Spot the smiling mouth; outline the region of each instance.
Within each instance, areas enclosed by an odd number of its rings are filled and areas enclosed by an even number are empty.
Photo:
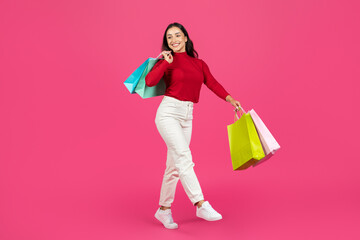
[[[179,44],[174,44],[171,46],[176,47],[180,45],[181,44],[177,43]]]

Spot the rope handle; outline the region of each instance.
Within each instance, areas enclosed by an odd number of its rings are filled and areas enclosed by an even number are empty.
[[[162,53],[162,52],[155,58],[164,59],[166,58],[159,58],[160,55],[161,57]]]
[[[155,58],[163,59],[165,58],[158,58],[163,54],[161,53]]]
[[[239,109],[240,107],[240,110],[237,108],[234,109],[235,112],[234,121],[235,122],[241,118],[242,114],[247,113],[246,112],[240,105]],[[243,112],[242,113],[241,115],[240,113],[240,118],[237,113],[239,112]]]

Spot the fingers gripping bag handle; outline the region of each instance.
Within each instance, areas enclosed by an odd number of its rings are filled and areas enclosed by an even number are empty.
[[[155,58],[163,59],[165,58],[158,58],[163,54],[161,53]]]
[[[247,112],[240,106],[239,105],[240,110],[236,108],[234,111],[235,111],[234,122],[235,122],[240,119],[243,114]],[[241,113],[240,114],[240,118],[237,113],[238,112],[243,112]]]
[[[158,57],[162,56],[162,52],[155,58],[158,59],[166,59],[162,57],[162,58],[160,58]]]

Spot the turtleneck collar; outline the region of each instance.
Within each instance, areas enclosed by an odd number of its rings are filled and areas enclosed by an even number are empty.
[[[188,56],[187,52],[185,51],[183,52],[173,52],[173,55],[176,56]]]

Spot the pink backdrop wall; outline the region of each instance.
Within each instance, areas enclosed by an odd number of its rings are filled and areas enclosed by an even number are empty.
[[[11,1],[1,0],[0,6],[0,240],[35,239],[148,239],[225,238],[256,239],[359,239],[360,206],[358,139],[359,105],[359,5],[357,1],[282,0],[264,1],[188,1],[171,2],[153,1],[83,1]],[[175,21],[182,23],[187,29],[201,58],[207,63],[216,79],[248,110],[254,108],[275,136],[282,148],[273,158],[259,167],[237,172],[232,171],[226,127],[233,119],[233,108],[203,86],[199,103],[195,105],[193,133],[191,146],[196,172],[206,198],[224,217],[221,221],[209,222],[196,218],[195,211],[179,182],[172,212],[179,229],[175,231],[165,230],[153,216],[157,208],[163,172],[165,168],[166,146],[157,131],[154,120],[160,97],[145,100],[129,93],[122,83],[145,59],[159,55],[163,32],[168,24]]]

